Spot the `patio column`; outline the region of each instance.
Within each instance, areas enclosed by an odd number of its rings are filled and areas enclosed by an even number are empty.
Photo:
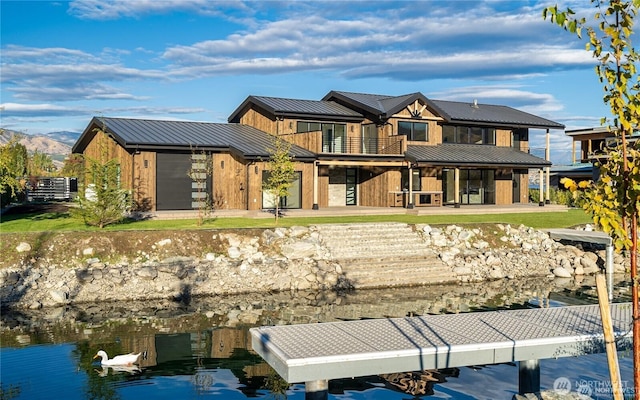
[[[412,165],[413,164],[409,163],[408,168],[408,196],[406,208],[408,209],[412,209],[414,208],[412,186],[413,186],[412,179]]]
[[[455,195],[454,203],[454,207],[456,208],[460,208],[460,169],[456,167],[454,170],[454,197]]]
[[[318,162],[314,160],[313,167],[313,204],[312,209],[314,210],[319,210],[318,199]]]
[[[542,167],[539,171],[539,198],[539,206],[542,207],[544,206],[544,170]]]
[[[545,204],[550,204],[550,167],[548,166],[544,169],[546,169],[546,191]],[[550,161],[550,133],[548,128],[546,131],[546,138],[545,159],[546,161]]]

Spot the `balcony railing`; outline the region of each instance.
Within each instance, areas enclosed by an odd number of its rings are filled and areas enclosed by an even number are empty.
[[[307,132],[287,136],[287,140],[299,146],[307,149],[316,153],[355,154],[390,155],[400,155],[404,153],[404,146],[406,146],[405,136],[396,136],[385,138],[365,138],[343,137],[335,138],[332,140],[324,140],[321,132]]]

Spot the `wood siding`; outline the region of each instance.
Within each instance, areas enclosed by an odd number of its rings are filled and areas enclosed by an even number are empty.
[[[118,160],[120,167],[120,176],[122,188],[131,190],[133,186],[133,178],[134,174],[133,167],[133,156],[110,137],[101,132],[97,132],[82,154],[87,158],[97,160],[104,163],[114,159]],[[86,183],[91,183],[91,177],[87,176]],[[85,159],[85,166],[87,161]]]
[[[156,152],[141,152],[138,154],[133,154],[133,161],[134,168],[133,177],[133,197],[136,211],[156,211]]]

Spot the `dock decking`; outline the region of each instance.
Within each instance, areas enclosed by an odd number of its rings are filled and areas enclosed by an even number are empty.
[[[496,311],[397,318],[251,328],[252,348],[273,367],[283,379],[291,383],[305,382],[310,383],[334,379],[399,372],[523,361],[572,356],[604,352],[602,322],[598,305]],[[631,303],[617,303],[610,306],[614,330],[620,346],[629,345],[631,338]]]

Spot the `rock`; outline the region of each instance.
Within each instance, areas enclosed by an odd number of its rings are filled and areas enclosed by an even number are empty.
[[[454,274],[459,275],[457,276],[470,275],[474,272],[469,267],[465,266],[458,266],[453,269]]]
[[[55,303],[59,304],[63,304],[67,302],[68,298],[68,293],[64,291],[60,290],[51,290],[49,293],[51,298]]]
[[[240,258],[241,254],[242,254],[240,250],[236,247],[229,247],[227,251],[228,256],[232,259],[236,259]]]
[[[592,274],[597,273],[600,269],[596,262],[591,258],[587,257],[586,254],[590,254],[585,252],[585,257],[580,258],[580,264],[584,269],[584,273],[587,274]]]
[[[316,253],[316,247],[314,244],[307,242],[296,242],[282,246],[282,254],[289,259],[293,260],[313,257]]]
[[[21,242],[16,246],[16,250],[18,253],[22,253],[31,251],[31,246],[30,244],[25,242]]]
[[[88,248],[84,248],[82,252],[83,256],[90,256],[94,255],[94,249],[90,247]]]
[[[159,247],[162,247],[168,245],[172,243],[172,240],[167,238],[168,239],[163,239],[157,242],[156,241],[156,245]]]
[[[212,261],[216,259],[216,255],[213,253],[208,253],[205,255],[205,259],[208,261]]]
[[[568,270],[563,267],[558,267],[553,270],[553,274],[557,277],[562,278],[568,278],[572,277],[572,275]]]
[[[144,268],[138,269],[136,272],[137,276],[138,276],[144,279],[150,280],[155,279],[158,275],[156,268],[146,267]]]
[[[505,275],[501,267],[496,267],[489,272],[489,277],[492,279],[501,279],[505,277]]]
[[[309,232],[309,228],[300,226],[292,226],[289,230],[289,236],[292,237],[299,237],[304,235],[308,233]]]
[[[100,262],[100,259],[98,258],[90,258],[86,260],[86,264],[89,265],[96,264]]]

